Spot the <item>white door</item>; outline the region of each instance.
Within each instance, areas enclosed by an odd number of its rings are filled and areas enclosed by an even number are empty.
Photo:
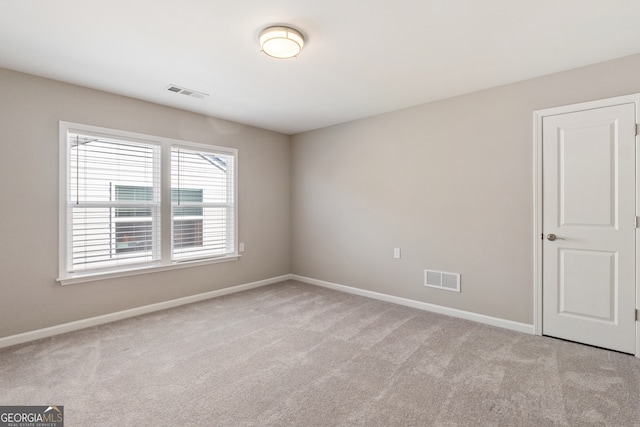
[[[629,353],[635,353],[635,124],[635,104],[629,103],[544,117],[542,122],[543,188],[543,284],[543,334]]]

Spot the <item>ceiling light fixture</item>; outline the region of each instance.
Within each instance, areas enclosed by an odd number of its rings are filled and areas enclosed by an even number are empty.
[[[301,51],[304,46],[304,37],[300,32],[290,27],[278,26],[274,26],[263,29],[259,36],[260,50],[270,57],[281,59],[286,59],[296,57]]]

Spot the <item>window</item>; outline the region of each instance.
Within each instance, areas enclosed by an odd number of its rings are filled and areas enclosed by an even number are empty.
[[[188,262],[207,262],[236,259],[236,150],[61,122],[61,142],[60,279],[63,284],[103,276],[133,272],[155,267],[167,268]]]

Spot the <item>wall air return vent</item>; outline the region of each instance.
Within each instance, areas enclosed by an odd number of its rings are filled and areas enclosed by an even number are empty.
[[[424,286],[456,292],[460,292],[460,274],[456,273],[452,273],[430,270],[424,270]]]
[[[199,99],[203,99],[209,95],[205,93],[189,89],[187,89],[173,84],[166,87],[168,91]]]

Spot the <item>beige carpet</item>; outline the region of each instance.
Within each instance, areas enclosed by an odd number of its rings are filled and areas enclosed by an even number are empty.
[[[290,281],[0,350],[0,405],[64,405],[66,426],[508,426],[640,426],[640,362],[635,357],[548,338],[532,336]]]

